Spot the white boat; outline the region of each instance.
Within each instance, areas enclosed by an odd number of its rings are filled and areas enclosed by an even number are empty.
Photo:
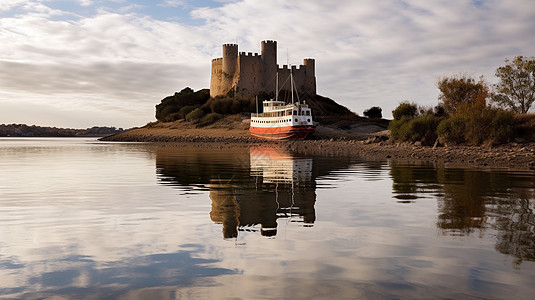
[[[305,139],[312,135],[315,131],[315,126],[313,121],[311,108],[305,102],[301,103],[300,101],[294,102],[294,86],[292,74],[290,72],[292,103],[287,104],[286,102],[278,100],[278,77],[277,79],[276,96],[275,101],[274,99],[262,101],[263,113],[251,113],[250,131],[253,136],[266,139],[282,140],[283,139]]]

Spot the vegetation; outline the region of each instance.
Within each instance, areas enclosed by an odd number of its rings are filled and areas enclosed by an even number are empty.
[[[413,103],[403,102],[392,112],[394,119],[389,126],[393,138],[399,141],[420,142],[424,145],[432,145],[439,136],[448,143],[459,144],[480,145],[485,143],[492,144],[499,144],[508,142],[515,138],[517,131],[517,121],[513,112],[487,105],[486,100],[489,96],[489,86],[481,79],[476,82],[473,78],[462,75],[439,79],[438,86],[441,92],[439,99],[441,103],[434,108],[422,108]],[[528,131],[530,119],[525,118],[523,122]]]
[[[95,126],[87,129],[73,129],[67,128],[45,127],[37,126],[33,125],[31,126],[24,124],[0,124],[0,136],[5,137],[71,137],[94,136],[103,136],[118,133],[124,131],[122,128],[108,127],[99,127]]]
[[[506,65],[498,68],[495,75],[501,79],[498,84],[494,85],[495,93],[492,98],[492,101],[502,107],[510,109],[516,113],[520,113],[524,114],[528,112],[535,100],[535,58],[525,58],[522,56],[518,56],[510,62],[507,58],[505,61]]]
[[[375,106],[368,109],[363,112],[364,116],[368,117],[369,118],[378,118],[378,119],[382,118],[382,110],[380,107],[376,106]]]
[[[450,114],[455,114],[460,106],[465,105],[473,105],[477,103],[484,106],[485,104],[485,100],[489,93],[488,85],[484,82],[482,78],[477,82],[472,78],[465,75],[458,75],[450,77],[444,77],[439,80],[437,85],[440,91],[439,99],[441,102],[446,112]]]
[[[434,114],[432,110],[420,108],[414,103],[402,102],[392,113],[395,119],[390,122],[389,127],[392,137],[396,140],[403,141],[420,142],[424,145],[432,145],[438,137],[436,131],[438,125],[443,118]]]
[[[256,112],[257,107],[256,99],[246,99],[234,97],[234,93],[231,91],[225,96],[210,97],[210,93],[208,89],[203,89],[195,91],[188,87],[186,87],[179,92],[165,98],[156,107],[156,119],[161,122],[172,122],[178,120],[184,120],[194,122],[200,126],[206,126],[220,119],[225,115]],[[317,95],[313,97],[307,98],[306,103],[311,107],[314,112],[315,116],[338,115],[354,115],[347,108],[338,104],[331,99]],[[262,93],[259,98],[259,102],[263,99],[269,99],[274,97],[267,93]],[[289,93],[282,91],[280,97],[290,97]],[[262,104],[258,103],[259,112],[262,112]],[[379,114],[381,113],[381,109],[377,107]]]
[[[177,93],[176,93],[163,99],[160,104],[156,105],[156,120],[163,122],[168,122],[181,119],[185,119],[186,115],[207,102],[210,97],[208,89],[204,89],[194,92],[191,88],[187,87]]]

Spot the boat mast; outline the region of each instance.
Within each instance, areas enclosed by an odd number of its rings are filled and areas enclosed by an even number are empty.
[[[290,72],[291,88],[291,94],[292,106],[294,103],[294,93],[293,89],[294,85],[293,80],[293,75],[292,68],[293,67],[289,66],[290,68]]]
[[[275,100],[278,101],[278,95],[279,91],[278,86],[279,81],[278,76],[278,72],[277,70],[276,77],[276,91]]]

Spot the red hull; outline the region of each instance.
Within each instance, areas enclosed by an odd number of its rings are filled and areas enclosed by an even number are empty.
[[[270,128],[256,127],[251,126],[250,129],[251,135],[259,138],[275,140],[291,139],[296,140],[303,140],[307,138],[313,134],[315,130],[315,126],[291,126]]]

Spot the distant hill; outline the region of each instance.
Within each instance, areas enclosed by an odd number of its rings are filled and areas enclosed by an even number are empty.
[[[97,126],[85,129],[55,128],[57,127],[43,127],[34,125],[18,124],[0,124],[0,137],[85,137],[92,136],[96,137],[123,132],[123,128],[107,127],[97,127]]]

